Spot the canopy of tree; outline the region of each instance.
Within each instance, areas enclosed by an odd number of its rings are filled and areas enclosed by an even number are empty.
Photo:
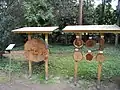
[[[67,33],[68,37],[66,37],[66,35],[61,33],[61,29],[65,27],[67,25],[74,25],[78,24],[79,13],[79,4],[78,0],[1,0],[0,3],[0,50],[2,50],[10,43],[14,43],[12,42],[19,44],[22,42],[24,37],[21,35],[15,35],[10,31],[16,28],[18,28],[26,26],[59,26],[59,30],[51,35],[52,40],[54,40],[54,42],[61,41],[64,43],[63,41],[67,39],[66,38],[69,38],[67,42],[71,42],[73,34],[68,34]],[[96,8],[94,4],[95,3],[94,0],[84,0],[83,5],[83,24],[116,24],[120,25],[120,0],[118,0],[118,5],[116,10],[114,10],[111,6],[111,0],[101,0],[102,4],[99,4]]]

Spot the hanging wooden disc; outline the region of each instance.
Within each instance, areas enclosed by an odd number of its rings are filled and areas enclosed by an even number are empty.
[[[79,39],[81,38],[76,38],[73,42],[74,47],[79,48],[81,48],[83,45],[83,40]]]
[[[96,57],[96,60],[99,62],[103,62],[105,59],[104,55],[102,54],[104,53],[98,53]]]
[[[77,62],[82,60],[83,56],[81,52],[75,50],[73,56],[75,61]]]
[[[44,60],[46,60],[48,57],[49,51],[46,47],[46,45],[42,40],[38,39],[33,39],[29,40],[25,43],[24,48],[25,53],[24,54],[27,60],[34,61],[34,62],[38,62]]]
[[[93,53],[92,55],[91,51],[89,52],[88,50],[88,52],[85,56],[86,60],[91,61],[92,61],[93,57]]]
[[[86,47],[90,48],[94,46],[95,45],[95,41],[91,39],[90,39],[86,41]]]

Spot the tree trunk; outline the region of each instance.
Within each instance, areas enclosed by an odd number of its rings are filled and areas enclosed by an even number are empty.
[[[120,26],[120,0],[118,0],[118,7],[117,5],[118,12],[118,16],[117,19],[118,17],[117,21],[117,25]],[[115,47],[119,46],[118,45],[118,39],[119,37],[118,36],[120,35],[116,34],[115,41]]]
[[[115,39],[115,47],[119,46],[118,45],[118,34],[116,34]]]
[[[79,25],[82,25],[82,23],[83,17],[82,19],[83,9],[82,11],[83,7],[83,0],[79,0],[79,22],[78,20]]]

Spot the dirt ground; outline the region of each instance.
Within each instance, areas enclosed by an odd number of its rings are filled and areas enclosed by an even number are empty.
[[[47,83],[47,80],[46,83],[42,84],[44,83],[36,83],[31,81],[30,79],[26,78],[14,78],[14,75],[11,81],[8,80],[8,76],[6,76],[6,74],[2,72],[0,72],[0,90],[120,90],[120,77],[116,77],[110,80],[106,81],[102,81],[101,84],[101,89],[97,89],[96,86],[96,82],[94,81],[78,80],[78,83],[76,87],[73,82],[73,77],[71,77],[67,80],[61,80],[60,77],[54,77],[56,82],[54,83]],[[16,54],[20,53],[18,54],[23,54],[23,52],[19,52]],[[11,52],[15,54],[17,52]]]
[[[28,80],[22,79],[15,79],[17,80],[12,80],[11,82],[9,81],[0,83],[0,90],[120,90],[120,86],[119,88],[117,84],[112,82],[106,83],[102,83],[101,85],[101,89],[97,89],[96,86],[95,82],[94,84],[92,83],[93,84],[88,83],[90,84],[85,84],[84,81],[79,81],[80,83],[76,86],[75,87],[73,83],[69,83],[65,81],[59,82],[52,84],[48,83],[50,84],[45,83],[47,84],[42,84],[38,83],[40,84],[36,83],[33,83]]]

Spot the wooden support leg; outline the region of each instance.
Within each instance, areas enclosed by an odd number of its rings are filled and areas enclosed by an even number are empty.
[[[78,66],[78,62],[75,61],[74,64],[74,83],[76,86],[77,82],[77,76]]]
[[[48,57],[45,61],[45,79],[48,80]],[[48,47],[48,34],[45,34],[45,41]],[[49,51],[48,50],[48,52],[49,52]]]
[[[29,60],[29,79],[31,77],[32,73],[32,61]],[[28,41],[32,39],[31,36],[31,34],[28,34]]]
[[[48,80],[48,60],[45,60],[45,79]]]
[[[31,77],[32,73],[32,61],[29,61],[29,77]]]
[[[48,46],[48,34],[45,34],[45,41]]]
[[[9,64],[9,81],[11,81],[11,71],[12,73],[11,68],[11,56],[12,56],[10,52]]]
[[[102,63],[100,61],[98,64],[98,71],[97,84],[97,88],[100,88],[100,83],[101,77],[102,67]]]

